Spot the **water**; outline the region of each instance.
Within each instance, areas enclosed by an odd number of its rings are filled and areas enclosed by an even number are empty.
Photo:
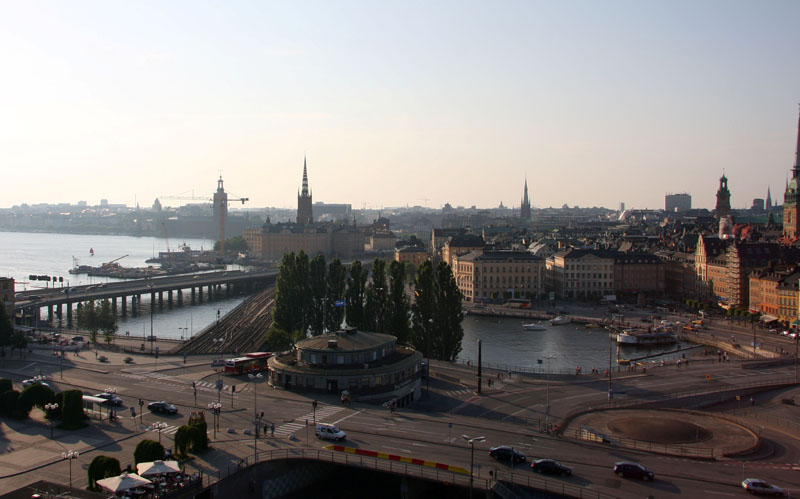
[[[15,278],[17,291],[28,290],[54,285],[61,287],[121,281],[119,279],[68,274],[68,270],[73,267],[73,257],[77,258],[79,264],[97,266],[125,255],[118,263],[127,267],[143,267],[149,265],[144,261],[158,255],[159,251],[168,251],[167,242],[164,238],[145,237],[8,232],[0,232],[0,276]],[[215,321],[218,312],[223,316],[242,301],[245,297],[234,297],[210,302],[204,301],[202,305],[189,305],[187,300],[182,307],[176,307],[170,310],[165,305],[163,311],[155,308],[153,319],[153,332],[157,337],[172,338],[190,337]],[[142,301],[135,314],[128,308],[129,314],[125,317],[120,316],[118,334],[125,335],[126,331],[132,336],[150,336],[150,318],[149,295],[142,295]],[[200,239],[170,240],[170,249],[175,250],[179,244],[184,243],[195,249],[212,249],[215,241]],[[63,283],[47,283],[43,281],[29,281],[29,275],[45,275],[63,277]],[[94,249],[94,256],[90,256],[90,249]],[[237,265],[229,269],[239,269]]]
[[[548,367],[547,357],[554,356],[550,361],[550,372],[574,373],[577,366],[581,366],[583,373],[590,373],[593,367],[604,371],[609,365],[609,357],[615,366],[618,353],[616,343],[611,341],[610,336],[605,329],[588,329],[578,323],[556,326],[548,326],[546,331],[527,331],[522,329],[522,323],[530,323],[532,319],[519,319],[476,316],[466,316],[463,322],[464,335],[459,360],[476,362],[478,355],[477,339],[482,341],[482,362],[539,369],[546,374]],[[677,347],[689,346],[678,343],[673,345],[625,347],[619,351],[620,358],[628,359],[673,350]],[[680,354],[670,354],[662,358],[672,358]],[[538,359],[542,359],[542,364],[538,364]]]
[[[547,356],[555,356],[550,362],[551,372],[574,372],[575,366],[581,366],[584,372],[590,372],[591,368],[605,369],[609,364],[609,346],[615,361],[616,345],[610,342],[607,332],[601,329],[588,329],[574,324],[550,327],[545,331],[524,331],[520,325],[531,320],[467,316],[463,322],[464,336],[459,360],[477,361],[477,340],[482,339],[483,362],[547,369]],[[77,257],[81,264],[99,265],[128,254],[118,263],[130,267],[146,266],[145,260],[167,250],[166,239],[148,237],[0,232],[0,276],[14,277],[17,281],[17,290],[29,290],[46,285],[43,281],[27,281],[30,274],[64,277],[64,283],[56,286],[78,285],[117,281],[117,279],[72,275],[67,272],[73,265],[73,256]],[[190,337],[215,321],[218,313],[222,316],[239,304],[245,297],[234,297],[194,305],[184,302],[184,306],[154,310],[152,331],[157,337],[172,338]],[[118,320],[119,334],[143,337],[151,335],[149,295],[142,295],[142,301],[134,316],[129,306],[129,315]],[[626,347],[620,355],[624,358],[636,357],[660,351],[675,349],[674,344],[665,347],[635,348]],[[184,242],[194,249],[213,248],[213,241],[198,239],[183,239],[170,241],[171,249]],[[94,248],[95,256],[89,257],[89,249]],[[537,359],[543,359],[543,364],[537,364]]]

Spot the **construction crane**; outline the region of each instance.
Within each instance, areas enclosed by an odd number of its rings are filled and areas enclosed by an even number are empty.
[[[249,198],[235,198],[229,199],[225,196],[220,196],[220,204],[221,204],[219,212],[220,212],[220,257],[224,258],[225,254],[225,229],[224,224],[225,220],[225,216],[227,212],[227,203],[234,201],[240,202],[243,204],[247,201],[249,201]]]
[[[106,268],[110,266],[116,262],[128,256],[127,254],[110,261],[103,264],[102,263],[102,268]]]

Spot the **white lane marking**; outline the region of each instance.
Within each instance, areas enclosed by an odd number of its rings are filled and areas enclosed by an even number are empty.
[[[733,496],[736,494],[731,493],[719,492],[713,491],[709,491],[707,490],[703,492],[709,494],[725,495],[728,496]]]
[[[338,420],[333,422],[334,425],[339,424],[339,423],[359,414],[360,414],[361,411],[357,411],[353,413],[342,418]]]
[[[35,362],[23,367],[22,370],[26,370],[31,367],[35,366],[37,363]]]
[[[419,443],[412,442],[412,446],[423,447],[428,447],[428,445]]]
[[[412,452],[410,449],[406,449],[389,446],[383,445],[382,447],[389,449],[397,450],[403,452],[407,453],[411,453]]]

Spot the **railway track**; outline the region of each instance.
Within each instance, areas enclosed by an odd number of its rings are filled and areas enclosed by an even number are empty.
[[[272,286],[247,299],[229,312],[217,322],[213,323],[207,327],[183,346],[178,345],[172,353],[181,354],[240,353],[259,351],[265,343],[266,333],[273,321],[273,316],[272,312],[275,299],[275,287]]]

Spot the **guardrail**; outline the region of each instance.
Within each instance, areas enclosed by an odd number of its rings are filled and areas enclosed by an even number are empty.
[[[514,473],[504,470],[497,470],[496,476],[497,482],[495,487],[499,488],[503,488],[513,494],[513,488],[508,484],[521,485],[526,487],[576,498],[584,498],[611,499],[617,497],[612,495],[604,493],[584,487],[561,481],[543,479],[535,475],[531,476],[531,473]]]

